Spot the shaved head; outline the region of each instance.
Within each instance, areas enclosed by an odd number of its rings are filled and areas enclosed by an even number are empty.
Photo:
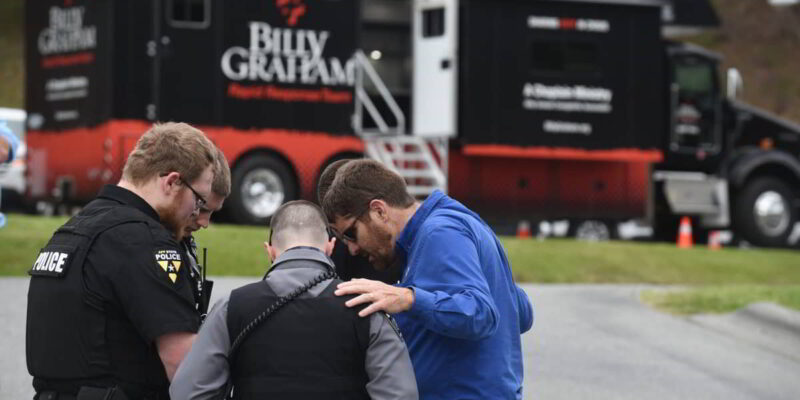
[[[282,252],[293,247],[302,246],[308,246],[323,249],[328,241],[328,223],[321,209],[316,205],[310,202],[301,200],[284,203],[273,215],[271,219],[270,245]]]

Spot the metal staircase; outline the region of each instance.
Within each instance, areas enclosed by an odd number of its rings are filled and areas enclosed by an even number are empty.
[[[406,134],[406,122],[404,114],[383,82],[362,51],[358,50],[355,55],[356,65],[355,100],[355,108],[352,122],[354,130],[364,141],[367,156],[380,162],[397,173],[405,179],[409,193],[417,198],[424,198],[436,190],[447,191],[448,138],[424,138]],[[380,113],[364,87],[365,77],[374,86],[392,114],[395,122],[394,126],[389,125]],[[364,129],[364,110],[376,124],[376,129]]]

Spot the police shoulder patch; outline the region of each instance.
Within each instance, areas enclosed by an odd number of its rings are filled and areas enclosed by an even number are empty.
[[[62,277],[66,274],[73,258],[76,248],[75,246],[55,245],[50,245],[41,250],[31,269],[28,273],[33,276]]]
[[[182,260],[179,252],[174,249],[163,249],[155,251],[155,260],[159,267],[164,271],[171,282],[175,283],[178,277],[178,274],[182,264]]]
[[[380,313],[387,321],[390,326],[395,332],[402,342],[403,341],[404,341],[402,334],[396,322],[392,316],[382,311],[380,311]]]

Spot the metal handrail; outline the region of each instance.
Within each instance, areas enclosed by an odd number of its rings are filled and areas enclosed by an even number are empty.
[[[380,113],[375,106],[373,101],[369,97],[365,90],[362,88],[357,88],[356,93],[357,97],[364,106],[377,125],[380,132],[387,134],[389,133],[389,129],[388,125],[380,114]]]
[[[384,134],[392,134],[401,135],[405,133],[405,129],[406,123],[404,114],[386,86],[367,58],[363,51],[359,49],[354,54],[357,66],[355,111],[353,125],[355,131],[359,134],[363,134],[363,126],[361,106],[363,105],[367,110],[369,114],[376,123],[380,132]],[[390,109],[397,123],[395,128],[391,129],[380,114],[372,101],[364,89],[363,80],[364,71]]]

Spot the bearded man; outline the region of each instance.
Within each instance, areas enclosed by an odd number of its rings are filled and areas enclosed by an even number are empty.
[[[524,291],[515,284],[506,251],[491,229],[475,212],[437,190],[420,203],[408,193],[404,179],[375,160],[353,160],[343,165],[337,172],[323,202],[324,210],[338,238],[346,244],[351,254],[364,256],[378,270],[398,265],[403,274],[397,286],[366,279],[356,279],[338,284],[336,295],[358,295],[344,303],[349,307],[364,307],[358,314],[365,317],[377,311],[384,311],[394,315],[406,341],[417,380],[420,397],[426,399],[522,399],[523,363],[521,348],[521,334],[531,329],[534,317],[532,304]]]
[[[201,131],[182,123],[155,124],[142,136],[127,159],[119,184],[105,186],[96,198],[58,230],[39,254],[30,271],[26,335],[27,364],[39,399],[168,399],[169,381],[192,344],[200,323],[200,317],[195,307],[186,256],[177,242],[177,234],[187,230],[193,218],[208,202],[212,187],[217,149]]]

